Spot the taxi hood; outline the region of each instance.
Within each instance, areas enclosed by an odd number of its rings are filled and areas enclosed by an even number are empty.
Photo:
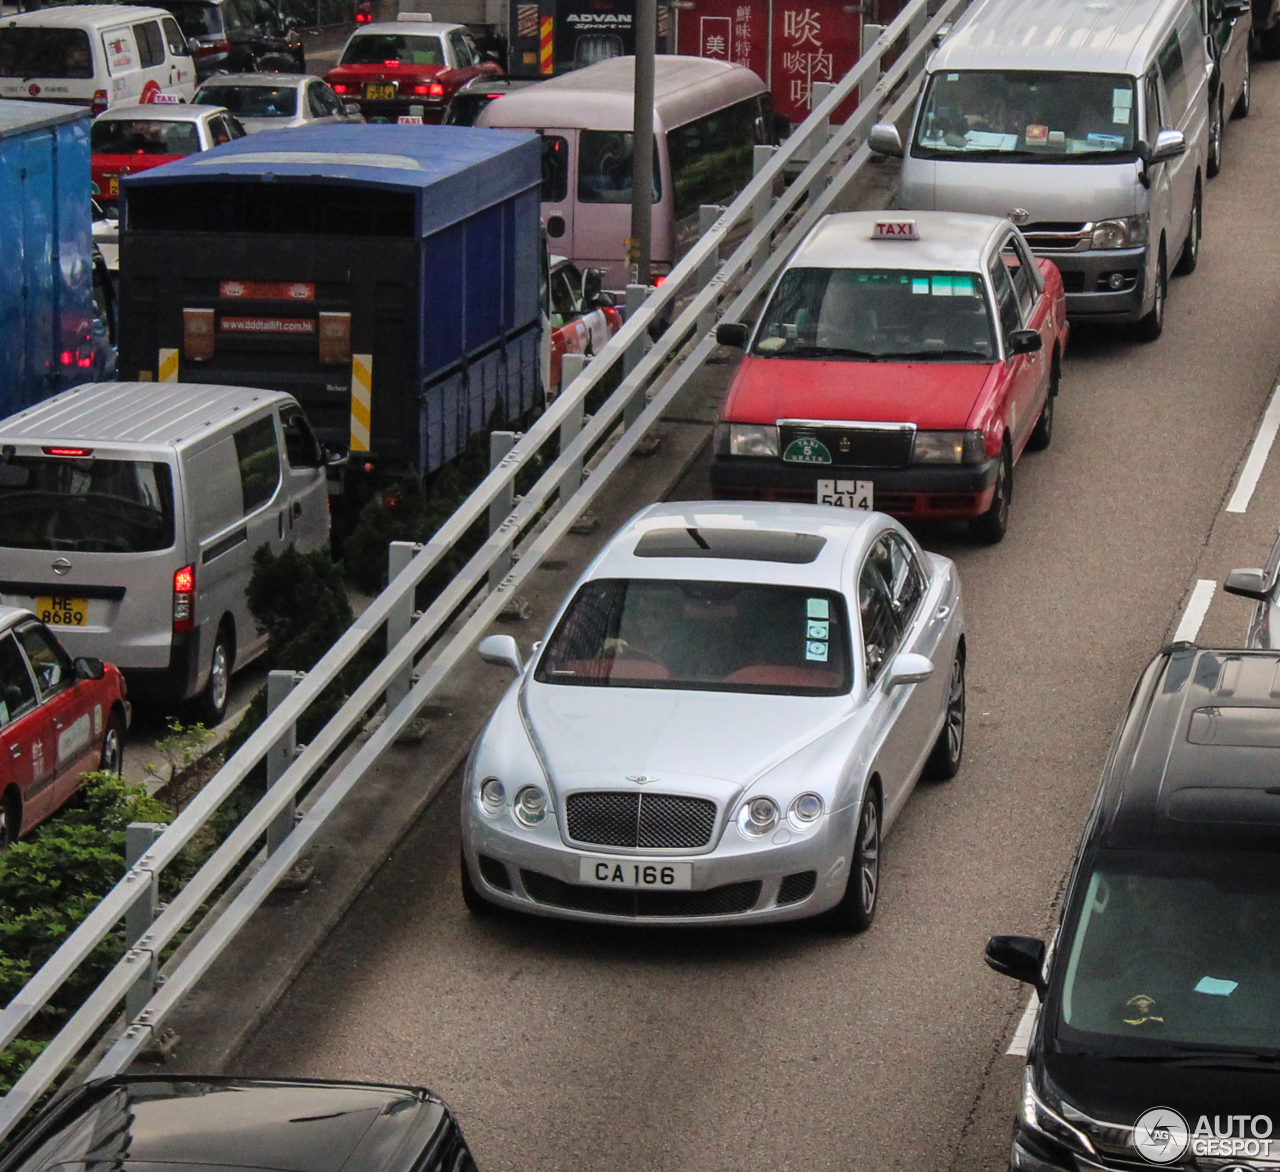
[[[997,377],[1001,364],[969,363],[913,363],[747,357],[742,361],[727,400],[722,418],[737,422],[771,424],[782,418],[909,422],[922,429],[959,429],[966,426],[987,380]]]

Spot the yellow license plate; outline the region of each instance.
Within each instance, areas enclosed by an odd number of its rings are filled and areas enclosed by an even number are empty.
[[[110,198],[118,198],[119,192],[119,177],[110,177],[108,181],[108,194]]]
[[[394,100],[396,96],[396,86],[392,84],[366,84],[364,97],[369,100]]]
[[[37,597],[35,610],[38,617],[45,623],[52,626],[85,626],[87,621],[88,600],[64,596]]]

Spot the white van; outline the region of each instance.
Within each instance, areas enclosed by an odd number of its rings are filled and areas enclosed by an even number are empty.
[[[191,101],[197,78],[189,47],[175,18],[164,9],[129,5],[97,4],[49,8],[0,20],[0,97],[87,105],[95,115],[108,108],[160,101]]]
[[[255,551],[265,545],[277,555],[291,543],[304,553],[325,545],[329,531],[325,455],[296,400],[284,393],[247,388],[168,383],[98,383],[77,387],[0,421],[0,605],[27,607],[53,627],[71,656],[94,656],[121,668],[133,698],[171,703],[194,698],[204,723],[216,724],[225,712],[230,673],[266,649],[246,599]]]
[[[1020,227],[1036,255],[1054,260],[1063,274],[1069,315],[1137,324],[1137,333],[1150,341],[1162,332],[1169,272],[1191,273],[1198,260],[1208,153],[1211,63],[1195,0],[975,0],[929,61],[906,150],[894,124],[874,126],[869,144],[881,153],[904,156],[899,207],[1005,215]]]

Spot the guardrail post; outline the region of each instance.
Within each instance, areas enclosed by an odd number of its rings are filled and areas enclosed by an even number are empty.
[[[135,955],[144,962],[145,968],[127,992],[125,1005],[126,1019],[132,1021],[141,1013],[157,989],[158,963],[153,949],[134,947],[140,943],[144,944],[154,922],[158,905],[158,873],[145,868],[141,873],[147,877],[148,890],[134,900],[126,912],[124,934],[126,953]],[[145,859],[150,847],[166,828],[162,823],[129,823],[126,829],[125,854],[126,868],[130,871]]]
[[[645,303],[653,290],[650,286],[639,284],[628,284],[626,288],[625,316],[628,321]],[[623,374],[624,380],[643,358],[648,346],[649,336],[646,330],[632,344],[624,356]],[[625,403],[623,415],[623,429],[628,429],[644,410],[644,394],[638,391]]]
[[[266,753],[266,768],[268,789],[282,776],[296,758],[296,723],[289,726]],[[267,706],[268,716],[282,704],[305,674],[286,670],[273,670],[268,673],[267,690]],[[291,798],[288,804],[269,825],[267,831],[267,854],[273,854],[292,831],[296,823],[295,801]]]
[[[704,290],[713,279],[720,265],[719,248],[711,252],[699,267],[696,286],[698,291]],[[705,237],[713,228],[725,209],[719,205],[701,205],[699,211],[699,238]],[[716,306],[713,305],[699,317],[697,329],[699,334],[704,334],[713,328],[716,318]]]
[[[411,589],[393,608],[387,619],[387,652],[389,653],[410,630],[415,614],[415,589]],[[392,541],[388,548],[388,583],[392,583],[422,548],[422,544],[403,541]],[[393,712],[410,690],[412,683],[412,665],[407,665],[388,685],[386,693],[386,709],[388,713]]]
[[[490,537],[498,531],[514,509],[514,481],[510,480],[499,492],[488,508],[488,526]],[[489,463],[491,471],[499,466],[516,443],[516,433],[507,431],[495,431],[490,433],[489,446]],[[495,590],[510,571],[512,563],[511,550],[509,545],[494,563],[489,572],[488,579],[490,591]]]
[[[572,407],[559,429],[559,450],[563,454],[580,432],[584,422],[583,402],[579,400]],[[580,457],[572,463],[558,485],[558,498],[562,504],[579,488],[582,482],[583,461]],[[562,360],[562,387],[567,389],[582,372],[588,362],[584,354],[565,354]]]
[[[769,211],[772,205],[772,191],[766,187],[756,195],[752,207],[752,228],[757,227]],[[778,148],[767,144],[753,146],[753,177],[759,174],[764,167],[770,162]]]

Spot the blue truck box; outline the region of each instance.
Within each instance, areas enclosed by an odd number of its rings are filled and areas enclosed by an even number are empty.
[[[513,421],[542,402],[540,349],[543,258],[540,223],[541,151],[533,134],[447,126],[337,125],[259,133],[123,180],[119,362],[122,377],[259,386],[291,392],[302,402],[322,443],[351,453],[352,472],[387,473],[409,467],[426,476],[459,453],[469,436],[492,421]]]

